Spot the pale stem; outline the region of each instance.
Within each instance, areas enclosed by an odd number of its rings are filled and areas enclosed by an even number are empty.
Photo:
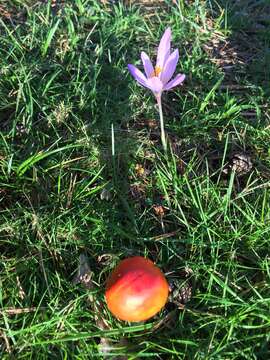
[[[163,113],[162,108],[161,95],[157,96],[156,97],[158,105],[160,120],[161,138],[162,145],[164,149],[164,151],[167,151],[167,146],[165,132],[164,126]]]

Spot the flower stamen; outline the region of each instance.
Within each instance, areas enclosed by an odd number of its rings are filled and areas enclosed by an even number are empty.
[[[161,73],[163,69],[159,66],[155,66],[155,68],[150,77],[154,77],[154,76],[158,77],[160,73]]]

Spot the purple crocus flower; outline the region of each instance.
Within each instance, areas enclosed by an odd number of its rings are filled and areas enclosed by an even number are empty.
[[[128,68],[132,76],[136,79],[138,83],[145,87],[150,89],[153,92],[157,99],[161,99],[161,95],[164,90],[169,90],[184,82],[185,76],[184,74],[177,74],[175,78],[171,80],[176,68],[179,57],[178,48],[170,54],[171,42],[171,29],[167,28],[164,33],[160,41],[158,48],[157,56],[157,60],[155,68],[154,68],[150,59],[146,53],[144,52],[141,53],[141,59],[144,67],[145,75],[137,68],[133,64],[128,64]]]

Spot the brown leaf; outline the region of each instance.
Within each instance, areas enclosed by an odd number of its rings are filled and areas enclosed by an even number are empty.
[[[161,205],[153,205],[153,209],[156,215],[160,217],[163,217],[165,214],[166,209]]]

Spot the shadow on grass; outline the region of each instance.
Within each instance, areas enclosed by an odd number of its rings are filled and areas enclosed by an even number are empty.
[[[231,36],[229,37],[228,41],[236,59],[235,64],[231,64],[231,71],[239,80],[246,79],[263,89],[263,90],[268,97],[270,93],[269,81],[270,83],[270,71],[269,67],[270,57],[270,5],[267,0],[260,1],[252,0],[248,1],[242,0],[236,2],[228,0],[224,4],[227,9],[227,25],[231,32]]]
[[[270,79],[270,70],[268,65],[270,60],[270,6],[267,0],[258,1],[254,0],[247,1],[243,0],[236,1],[230,0],[221,0],[217,2],[218,6],[214,12],[218,17],[222,12],[226,11],[223,27],[225,30],[226,38],[215,37],[204,47],[212,60],[225,74],[224,83],[222,87],[239,95],[252,94],[252,85],[256,86],[263,91],[258,95],[269,96],[270,89],[269,85]]]

